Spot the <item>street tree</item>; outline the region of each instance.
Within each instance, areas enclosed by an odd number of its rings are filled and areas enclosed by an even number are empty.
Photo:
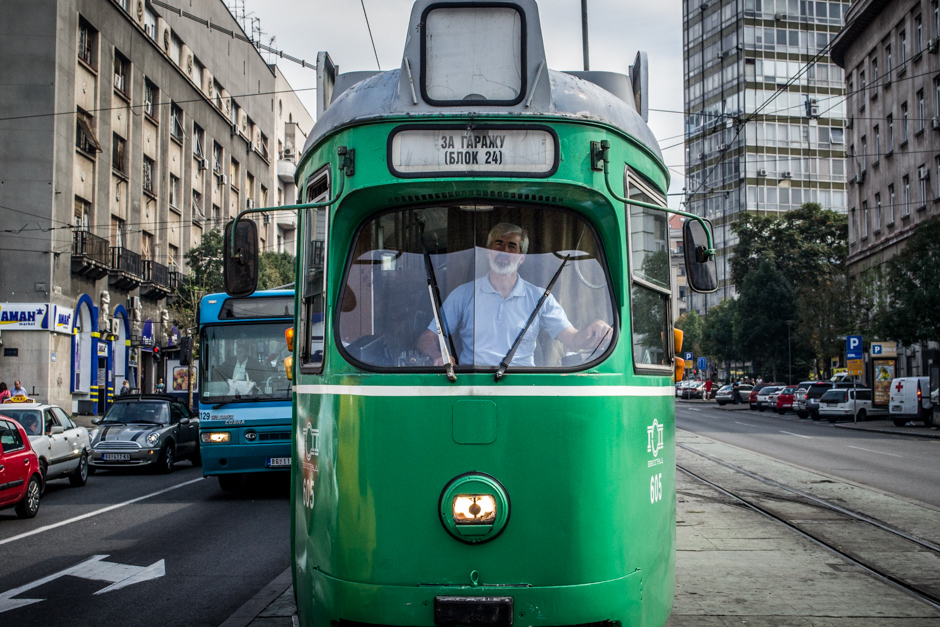
[[[883,309],[875,314],[873,324],[874,333],[882,338],[900,341],[904,345],[940,340],[940,271],[940,218],[934,217],[920,224],[902,251],[887,263],[887,299],[890,303],[890,311]]]
[[[694,310],[681,315],[674,323],[675,328],[682,330],[684,334],[683,341],[683,352],[691,352],[696,356],[704,356],[702,350],[702,340],[705,324],[705,319]]]
[[[788,331],[786,320],[796,320],[797,308],[795,294],[786,277],[770,260],[765,259],[749,272],[741,288],[734,317],[734,342],[744,356],[760,366],[754,369],[761,372],[769,371],[774,380],[778,380],[778,366],[786,367],[788,356]]]
[[[735,346],[734,329],[734,318],[737,300],[733,299],[727,299],[710,309],[704,319],[701,341],[701,350],[703,354],[725,365],[726,372],[731,373],[731,362],[739,360],[740,356]]]
[[[285,252],[278,252],[268,251],[261,254],[259,258],[258,279],[258,289],[270,289],[294,283],[295,279],[295,256]]]
[[[197,325],[196,312],[200,299],[207,294],[223,291],[222,232],[217,228],[204,234],[199,245],[192,248],[183,256],[189,272],[177,287],[172,303],[168,308],[177,326],[181,329],[195,329]]]

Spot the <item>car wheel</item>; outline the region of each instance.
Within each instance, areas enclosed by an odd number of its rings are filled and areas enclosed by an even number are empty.
[[[934,411],[928,410],[929,411],[925,414],[924,421],[925,426],[930,427],[940,427],[940,419]]]
[[[867,414],[865,409],[863,409],[858,412],[857,417],[857,422],[863,422],[867,419]]]
[[[761,412],[762,412],[766,411],[766,407],[762,406],[761,406],[757,409]]]
[[[193,466],[198,467],[202,466],[201,449],[198,443],[197,443],[195,451],[190,458],[191,463],[192,462]]]
[[[722,406],[726,404],[725,402],[721,401],[717,401],[717,404],[720,406]]]
[[[39,510],[41,493],[41,486],[40,488],[41,479],[34,475],[30,478],[24,498],[15,506],[15,512],[19,518],[27,519],[35,517]]]
[[[808,413],[804,411],[799,411],[798,410],[797,415],[800,419],[805,419],[808,417]]]
[[[175,448],[172,442],[168,442],[162,449],[157,462],[157,472],[164,474],[172,473],[175,462]]]
[[[79,460],[78,466],[75,470],[69,477],[70,484],[74,487],[81,487],[86,484],[89,472],[89,467],[87,453],[83,452]]]
[[[220,487],[223,491],[230,492],[235,492],[239,490],[242,484],[243,478],[241,474],[224,474],[218,476]]]
[[[893,424],[897,427],[901,427],[905,426],[907,422],[907,418],[893,418],[892,420]]]
[[[821,420],[821,416],[816,412],[810,412],[809,414],[811,419],[814,421],[818,421]]]
[[[44,459],[40,459],[39,467],[41,479],[40,496],[44,494],[47,482],[47,464]]]

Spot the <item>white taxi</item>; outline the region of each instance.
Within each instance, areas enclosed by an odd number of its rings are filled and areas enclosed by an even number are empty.
[[[87,428],[77,425],[64,410],[56,406],[38,403],[29,397],[17,396],[6,400],[0,407],[0,415],[14,420],[22,425],[39,460],[40,471],[43,478],[43,490],[48,480],[67,477],[73,487],[85,486],[89,472],[90,439]]]

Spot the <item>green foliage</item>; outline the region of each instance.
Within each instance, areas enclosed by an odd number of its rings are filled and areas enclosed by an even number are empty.
[[[691,351],[696,357],[703,356],[703,352],[702,341],[705,328],[705,319],[699,315],[693,310],[684,314],[677,319],[674,324],[675,328],[680,329],[684,332],[683,345],[682,352]]]
[[[177,288],[172,301],[168,308],[174,319],[174,323],[181,329],[194,329],[197,325],[196,312],[199,301],[206,294],[224,291],[222,253],[222,232],[217,228],[203,235],[199,245],[190,249],[183,257],[190,272]]]
[[[295,282],[295,257],[289,253],[268,251],[261,254],[259,258],[259,268],[258,289],[271,289]]]
[[[704,319],[701,341],[701,350],[704,355],[712,357],[720,362],[727,363],[739,359],[739,355],[736,349],[734,341],[734,318],[738,300],[726,299],[717,306],[710,308]]]
[[[786,365],[788,358],[788,335],[787,320],[796,321],[797,311],[795,294],[783,273],[769,260],[763,260],[748,274],[740,291],[734,318],[734,343],[743,354],[769,368],[774,380],[778,378],[778,365]]]
[[[938,277],[940,265],[940,218],[935,217],[920,224],[901,253],[887,263],[887,292],[891,311],[882,310],[875,315],[873,329],[878,336],[885,339],[896,339],[905,345],[940,339],[940,281]]]

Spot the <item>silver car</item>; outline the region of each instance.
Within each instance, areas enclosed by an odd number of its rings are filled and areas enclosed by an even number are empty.
[[[176,461],[183,458],[189,458],[195,466],[202,465],[198,439],[199,423],[186,406],[173,397],[155,395],[126,397],[116,400],[103,418],[92,420],[99,427],[93,432],[91,465],[93,469],[147,466],[164,473],[171,472]]]
[[[0,408],[0,414],[17,421],[23,426],[28,436],[32,447],[39,458],[40,471],[43,479],[43,492],[48,480],[68,477],[72,486],[79,487],[86,485],[89,469],[90,437],[86,428],[77,425],[64,410],[56,406],[46,404],[6,401]]]

